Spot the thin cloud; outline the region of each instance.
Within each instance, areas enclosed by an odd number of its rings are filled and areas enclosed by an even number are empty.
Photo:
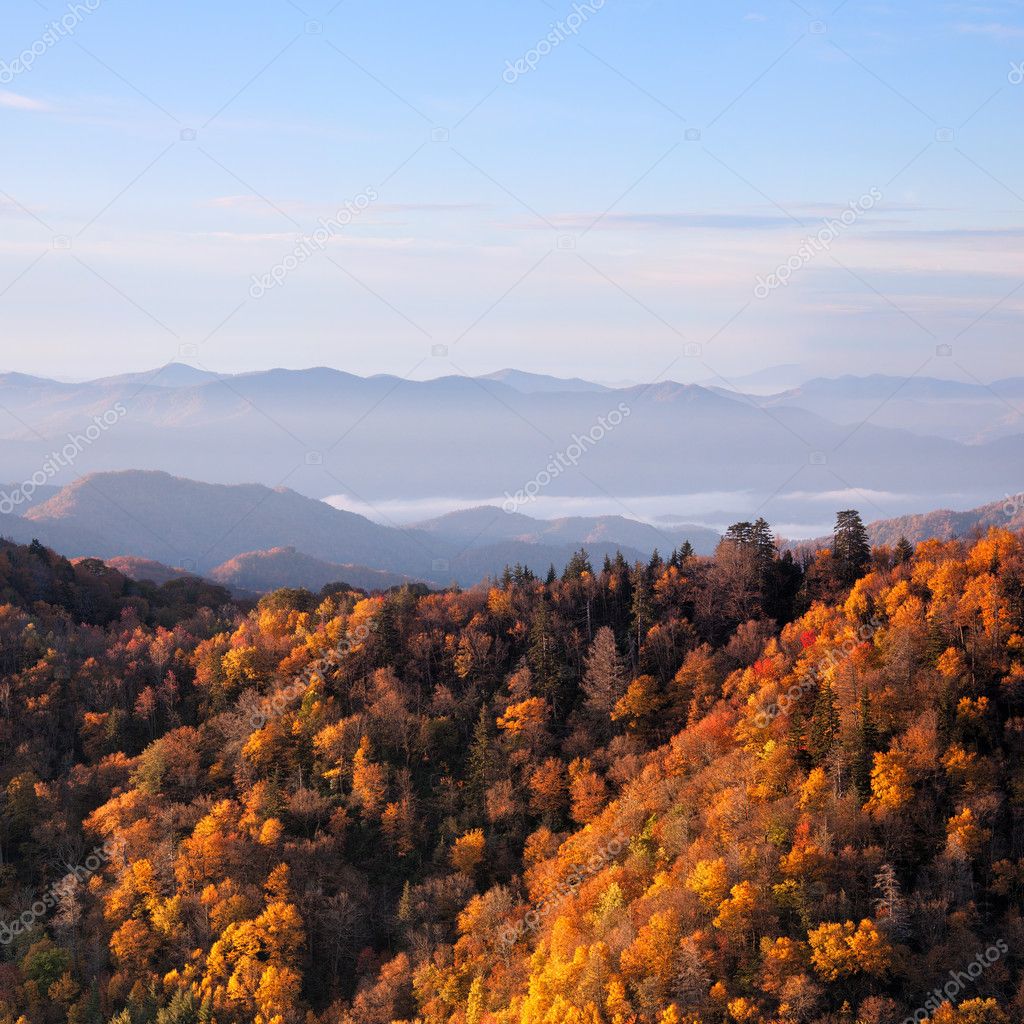
[[[903,230],[881,230],[876,234],[889,238],[910,241],[926,238],[958,240],[994,241],[1007,240],[1024,242],[1024,228],[1009,227],[1006,228],[927,228]]]
[[[53,110],[52,106],[42,101],[8,91],[0,90],[0,107],[10,109],[38,112],[49,112]]]
[[[480,211],[493,209],[492,204],[469,202],[456,202],[384,203],[376,202],[373,209],[379,213],[410,213],[414,212],[435,213],[444,213],[468,211]],[[207,200],[207,205],[223,209],[255,210],[263,214],[267,209],[267,201],[257,195],[240,194],[217,196]],[[301,200],[277,199],[273,202],[281,208],[299,214],[314,216],[319,214],[329,215],[337,209],[337,204],[333,207],[328,203],[317,203]]]
[[[828,203],[786,202],[783,207],[794,217],[783,213],[754,211],[731,213],[661,212],[638,211],[603,214],[595,212],[566,213],[553,215],[550,219],[559,229],[570,231],[609,230],[631,228],[662,230],[676,230],[687,229],[737,231],[769,231],[783,229],[801,229],[792,217],[805,218],[808,222],[802,230],[814,227],[815,220],[838,216],[848,206],[849,200]],[[927,208],[909,205],[886,205],[885,213],[920,213]],[[525,218],[521,221],[500,225],[504,227],[533,229],[537,226],[535,221]],[[871,222],[875,225],[886,223],[901,224],[905,221],[879,217],[872,213]]]
[[[989,22],[987,23],[961,23],[956,26],[956,31],[961,34],[970,35],[981,35],[999,39],[1009,39],[1024,38],[1024,27],[1009,25],[997,22]]]
[[[556,215],[550,219],[561,229],[576,231],[588,230],[593,226],[597,229],[632,227],[673,230],[691,228],[708,229],[755,230],[775,229],[793,226],[792,219],[780,214],[737,214],[727,213],[717,214],[636,212],[632,213],[613,213],[602,216],[597,213]]]

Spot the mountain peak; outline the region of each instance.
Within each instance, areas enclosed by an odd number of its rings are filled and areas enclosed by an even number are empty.
[[[148,387],[172,389],[192,387],[233,375],[216,373],[178,362],[170,362],[155,369],[95,379],[86,384],[113,386],[128,384]]]
[[[504,384],[526,394],[569,392],[603,392],[609,390],[607,387],[578,377],[563,378],[509,368],[505,368],[489,374],[478,376],[477,380]]]

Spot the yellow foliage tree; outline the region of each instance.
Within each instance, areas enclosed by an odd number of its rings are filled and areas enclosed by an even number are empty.
[[[373,762],[371,742],[367,736],[363,737],[353,759],[352,774],[352,799],[359,806],[365,818],[373,818],[378,814],[385,797],[387,773],[386,767]]]
[[[685,886],[699,897],[706,909],[710,910],[718,907],[729,891],[728,870],[724,857],[713,860],[699,860],[685,881]]]
[[[860,973],[881,977],[887,973],[892,964],[892,949],[888,940],[868,918],[856,925],[851,920],[844,923],[826,923],[809,932],[808,937],[811,950],[811,959],[816,972],[827,981],[834,981]]]
[[[451,852],[451,860],[454,867],[459,871],[467,875],[472,875],[483,859],[486,845],[483,829],[477,829],[466,833],[454,842]]]

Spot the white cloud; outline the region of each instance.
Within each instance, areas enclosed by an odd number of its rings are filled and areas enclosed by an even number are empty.
[[[0,107],[12,109],[41,112],[47,112],[53,109],[49,104],[12,92],[0,90]]]

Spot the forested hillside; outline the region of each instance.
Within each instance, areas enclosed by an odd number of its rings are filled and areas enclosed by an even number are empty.
[[[903,1024],[1010,1024],[1024,1019],[1024,761],[1024,540],[999,529],[974,544],[935,541],[870,550],[858,515],[841,512],[833,547],[805,565],[780,556],[766,522],[736,524],[711,559],[682,551],[638,565],[575,557],[558,580],[517,569],[469,591],[279,591],[246,608],[196,579],[138,585],[94,560],[73,565],[38,545],[0,550],[0,1024],[391,1024]]]

